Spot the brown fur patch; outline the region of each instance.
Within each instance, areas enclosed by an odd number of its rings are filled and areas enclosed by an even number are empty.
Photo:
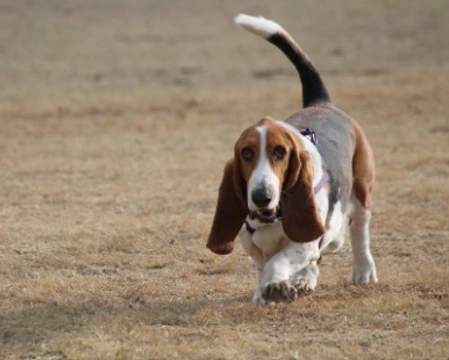
[[[353,185],[353,190],[356,197],[364,208],[369,209],[371,208],[371,195],[374,183],[375,173],[375,164],[373,152],[360,126],[353,120],[353,124],[355,133],[355,148],[353,160],[353,176],[354,180]]]

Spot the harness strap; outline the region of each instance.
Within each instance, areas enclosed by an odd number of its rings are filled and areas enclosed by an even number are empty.
[[[318,194],[325,185],[329,180],[329,177],[327,173],[325,171],[324,173],[320,180],[314,187],[314,193],[315,195]]]
[[[302,130],[301,129],[300,133],[307,138],[317,147],[318,141],[316,134],[314,130],[310,128],[306,128]]]

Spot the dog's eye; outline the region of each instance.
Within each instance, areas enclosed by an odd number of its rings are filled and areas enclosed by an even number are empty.
[[[249,161],[253,159],[254,158],[254,154],[252,150],[249,148],[244,148],[241,152],[242,157],[247,161]]]
[[[274,148],[273,152],[273,156],[278,160],[282,160],[285,156],[286,155],[286,151],[283,147],[279,146],[278,146]]]

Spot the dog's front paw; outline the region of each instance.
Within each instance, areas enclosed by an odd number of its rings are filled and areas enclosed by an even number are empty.
[[[309,279],[302,277],[301,277],[294,280],[293,285],[296,289],[298,294],[301,294],[306,295],[312,293],[315,289],[317,283],[317,279]]]
[[[364,285],[372,283],[377,283],[378,280],[377,277],[375,264],[372,258],[368,258],[366,262],[363,264],[358,265],[354,264],[353,269],[353,282],[358,285]]]
[[[292,284],[297,290],[298,294],[308,294],[314,291],[317,284],[317,280],[319,275],[319,267],[314,263],[312,263],[297,273],[292,280]]]
[[[267,300],[266,300],[263,298],[261,293],[257,293],[253,295],[252,302],[259,305],[266,305],[268,304]]]
[[[274,303],[283,302],[291,302],[297,299],[298,295],[297,289],[293,286],[287,281],[283,281],[279,282],[273,282],[266,285],[262,290],[262,297],[265,301],[265,303],[276,302]]]

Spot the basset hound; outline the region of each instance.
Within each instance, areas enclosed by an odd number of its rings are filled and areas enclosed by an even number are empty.
[[[256,17],[240,14],[233,20],[241,27],[265,39],[280,49],[289,59],[297,69],[302,85],[303,108],[284,121],[280,121],[266,117],[244,130],[234,146],[234,158],[226,164],[219,192],[216,210],[207,244],[207,248],[218,254],[229,254],[233,249],[235,238],[239,235],[243,249],[252,259],[257,269],[258,277],[253,301],[262,304],[294,301],[301,293],[314,291],[319,273],[318,263],[323,250],[334,251],[343,245],[346,227],[349,227],[353,258],[353,280],[357,285],[377,282],[376,268],[369,246],[369,226],[371,215],[371,196],[375,173],[373,153],[364,133],[356,121],[333,105],[327,90],[316,68],[288,33],[279,24],[261,17]]]

